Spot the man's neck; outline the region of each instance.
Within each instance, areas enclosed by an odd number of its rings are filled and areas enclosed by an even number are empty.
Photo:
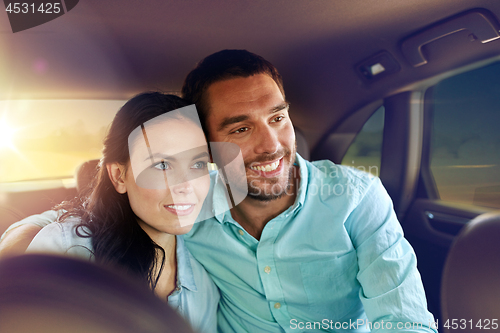
[[[291,180],[290,187],[283,196],[277,199],[266,201],[257,200],[249,196],[235,207],[231,209],[231,214],[234,220],[238,222],[247,232],[258,240],[260,239],[263,229],[268,222],[279,215],[293,205],[297,195],[300,178],[298,170],[298,166],[295,166],[297,172],[291,173],[295,176]]]

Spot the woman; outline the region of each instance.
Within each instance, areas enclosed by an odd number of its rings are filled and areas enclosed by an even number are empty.
[[[210,187],[210,178],[207,167],[209,160],[207,144],[196,113],[196,109],[177,96],[154,93],[145,93],[132,98],[117,113],[106,136],[99,170],[89,190],[78,198],[56,207],[64,212],[58,221],[46,227],[38,234],[30,245],[27,251],[64,253],[106,264],[117,264],[146,281],[154,292],[178,310],[195,329],[204,332],[216,332],[216,312],[219,295],[217,289],[201,265],[193,258],[185,247],[181,235],[189,231],[199,214]]]

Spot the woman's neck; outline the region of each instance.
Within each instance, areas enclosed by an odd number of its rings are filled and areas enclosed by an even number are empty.
[[[157,250],[157,257],[160,261],[158,266],[156,267],[155,276],[160,274],[154,291],[157,296],[165,300],[175,290],[177,282],[177,269],[176,246],[176,236],[168,233],[158,231],[147,224],[139,220],[138,222],[141,227],[157,245],[163,249],[165,255],[163,268],[160,273],[162,255],[161,251]]]
[[[166,300],[169,295],[176,289],[177,285],[177,269],[176,246],[176,239],[175,235],[170,235],[172,240],[167,244],[167,248],[162,246],[165,252],[165,259],[164,266],[160,274],[154,291],[156,295],[162,299]],[[158,257],[162,254],[157,253]]]

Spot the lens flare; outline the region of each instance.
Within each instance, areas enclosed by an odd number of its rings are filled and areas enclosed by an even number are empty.
[[[15,150],[14,141],[14,136],[16,132],[16,129],[11,126],[6,120],[7,119],[0,118],[0,149],[10,148],[9,149]]]

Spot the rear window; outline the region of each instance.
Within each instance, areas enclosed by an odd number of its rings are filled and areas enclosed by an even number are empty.
[[[124,100],[5,100],[0,102],[0,183],[4,183],[34,180],[60,179],[72,177],[77,166],[87,160],[100,158],[103,138],[115,114],[125,102]]]
[[[432,131],[430,168],[438,192],[442,200],[496,208],[500,207],[500,62],[491,65],[452,77],[442,81],[430,90],[428,100],[431,112]]]

